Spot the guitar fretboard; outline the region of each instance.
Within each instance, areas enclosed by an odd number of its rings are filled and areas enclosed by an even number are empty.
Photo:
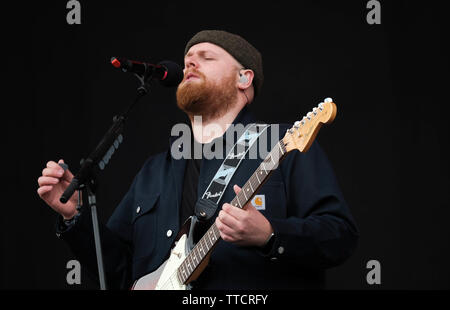
[[[286,153],[286,149],[283,140],[280,140],[266,157],[248,180],[242,187],[240,192],[234,198],[230,203],[232,205],[236,207],[243,208],[253,197],[271,173],[272,171],[276,169]],[[180,283],[185,283],[200,264],[217,243],[220,239],[220,234],[215,222],[208,230],[191,251],[177,270],[177,275]]]

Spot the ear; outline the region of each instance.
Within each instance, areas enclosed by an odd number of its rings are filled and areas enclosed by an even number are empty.
[[[254,76],[254,72],[250,69],[243,69],[239,71],[240,77],[244,77],[243,76],[246,78],[238,78],[238,88],[241,90],[245,90],[249,88],[252,84],[252,83]]]

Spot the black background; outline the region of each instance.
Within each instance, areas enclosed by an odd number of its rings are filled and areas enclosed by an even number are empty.
[[[37,179],[48,161],[63,158],[75,172],[79,161],[91,151],[111,124],[114,115],[123,111],[135,94],[137,83],[133,76],[118,71],[109,64],[110,56],[121,56],[154,62],[170,59],[182,64],[185,43],[197,32],[204,29],[221,29],[240,34],[260,50],[263,56],[265,80],[261,94],[251,106],[253,112],[261,121],[292,123],[299,119],[326,97],[332,97],[338,106],[338,113],[334,123],[322,129],[317,139],[328,155],[361,232],[361,238],[357,251],[346,263],[328,272],[328,288],[335,289],[450,289],[449,217],[450,213],[448,199],[449,173],[447,141],[449,51],[443,46],[449,35],[444,32],[447,11],[442,2],[410,1],[381,1],[381,25],[368,25],[366,1],[310,1],[293,2],[208,1],[202,2],[147,1],[81,1],[81,25],[68,25],[66,21],[66,1],[36,1],[12,8],[4,7],[2,20],[3,50],[8,55],[3,59],[2,124],[6,123],[3,167],[2,208],[0,215],[0,289],[83,289],[97,287],[83,274],[81,285],[67,285],[66,280],[66,263],[73,258],[66,245],[55,236],[54,226],[56,215],[37,195]],[[106,221],[127,190],[133,178],[148,156],[167,149],[171,126],[187,119],[175,104],[175,90],[154,84],[150,93],[133,112],[126,125],[124,142],[101,177],[97,199],[100,219]],[[381,285],[367,285],[367,262],[373,258],[381,263]]]

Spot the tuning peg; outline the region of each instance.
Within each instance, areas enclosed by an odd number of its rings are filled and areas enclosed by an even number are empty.
[[[314,107],[313,110],[314,115],[317,115],[317,107]]]
[[[312,117],[312,112],[308,112],[307,114],[307,118],[310,120]]]
[[[329,97],[325,99],[324,102],[327,103],[333,102],[333,99]]]
[[[324,102],[321,102],[321,104],[320,102],[318,106],[321,111],[323,110]]]
[[[294,124],[295,129],[296,128],[299,128],[300,124],[300,121],[296,121]]]

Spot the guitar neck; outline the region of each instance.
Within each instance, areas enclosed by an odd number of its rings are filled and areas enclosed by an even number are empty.
[[[287,153],[285,143],[281,139],[266,157],[248,180],[242,187],[240,191],[229,204],[242,209],[254,196],[268,178],[272,171],[276,169],[286,153]],[[220,234],[215,222],[199,241],[185,259],[178,269],[178,277],[181,283],[186,283],[196,269],[198,267],[220,239]]]

